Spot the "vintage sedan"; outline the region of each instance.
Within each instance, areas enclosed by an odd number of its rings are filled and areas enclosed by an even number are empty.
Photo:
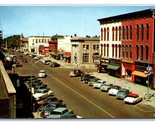
[[[49,118],[61,118],[65,116],[67,114],[71,114],[69,113],[73,114],[73,111],[65,107],[59,107],[55,109],[54,109],[52,113],[50,113],[52,114],[46,117]]]
[[[99,80],[93,84],[93,88],[95,88],[100,89],[101,87],[101,85],[102,87],[104,83],[105,83],[107,82],[103,80]]]
[[[113,85],[114,84],[109,83],[105,83],[104,85],[103,83],[103,87],[102,85],[100,89],[102,91],[108,92],[110,88],[111,89]]]
[[[44,70],[40,70],[38,74],[38,77],[40,78],[44,78],[48,75],[46,75],[46,71]]]
[[[130,93],[129,89],[123,88],[121,89],[117,92],[116,97],[118,99],[123,99],[123,101],[125,97]]]
[[[92,85],[100,79],[98,78],[94,77],[96,78],[90,79],[90,81],[88,81],[88,85],[90,86],[94,86]]]
[[[117,92],[121,89],[121,87],[117,85],[114,85],[108,92],[109,95],[113,95],[116,96]]]
[[[72,69],[69,74],[70,77],[80,77],[83,72],[79,69]]]
[[[128,96],[124,99],[124,103],[134,104],[138,103],[142,101],[142,96],[137,95],[139,94],[133,93],[132,93],[128,94]]]

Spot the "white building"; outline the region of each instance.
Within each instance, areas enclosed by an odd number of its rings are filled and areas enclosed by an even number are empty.
[[[28,48],[29,52],[37,52],[35,53],[39,54],[39,46],[49,47],[49,42],[51,39],[51,37],[49,36],[31,36],[29,37],[28,38]]]
[[[64,36],[64,38],[59,38],[58,41],[58,49],[59,51],[64,53],[65,52],[71,52],[71,38],[73,37],[69,36]]]

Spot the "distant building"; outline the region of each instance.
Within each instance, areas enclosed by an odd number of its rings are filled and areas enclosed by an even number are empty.
[[[79,37],[75,38],[72,38],[71,41],[71,63],[87,67],[92,66],[94,66],[93,57],[93,55],[98,54],[99,54],[99,50],[100,50],[99,46],[100,42],[99,38],[95,38],[83,37]]]
[[[28,48],[29,52],[34,52],[38,54],[44,54],[49,52],[49,42],[51,39],[51,37],[49,36],[32,36],[28,37]],[[38,49],[40,48],[38,47],[42,48],[43,45],[43,49]]]

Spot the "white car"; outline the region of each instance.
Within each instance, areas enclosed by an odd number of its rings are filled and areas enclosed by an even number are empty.
[[[97,88],[100,89],[102,87],[100,86],[104,86],[103,85],[106,81],[103,80],[99,80],[93,84],[93,88]]]
[[[106,83],[102,86],[101,86],[100,90],[103,91],[104,91],[108,92],[110,88],[111,89],[113,85],[114,84]]]
[[[118,91],[122,88],[121,87],[117,85],[113,85],[113,86],[108,92],[109,95],[112,95],[116,96]]]
[[[124,100],[124,103],[136,104],[137,103],[141,101],[142,101],[142,96],[137,95],[139,94],[134,93],[130,93]]]
[[[33,94],[33,97],[38,101],[44,99],[50,95],[53,95],[55,93],[53,91],[45,89],[38,89],[36,93]]]
[[[38,77],[41,78],[45,78],[46,76],[46,71],[44,70],[40,70],[38,74]]]

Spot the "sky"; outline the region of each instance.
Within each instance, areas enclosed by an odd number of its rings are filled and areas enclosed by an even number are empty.
[[[14,4],[16,5],[9,4],[1,5],[0,3],[0,29],[3,30],[3,38],[5,38],[12,35],[18,35],[22,33],[25,37],[38,35],[41,36],[52,36],[57,34],[66,36],[67,35],[73,35],[75,34],[80,37],[84,37],[84,36],[88,35],[92,37],[96,35],[99,36],[100,34],[100,25],[98,19],[122,14],[148,9],[155,9],[155,5],[151,5],[147,6],[143,5],[103,5],[105,4],[100,5],[78,4],[79,5],[73,4],[72,5],[52,4],[41,5],[35,4],[36,5],[30,4],[23,5]]]

